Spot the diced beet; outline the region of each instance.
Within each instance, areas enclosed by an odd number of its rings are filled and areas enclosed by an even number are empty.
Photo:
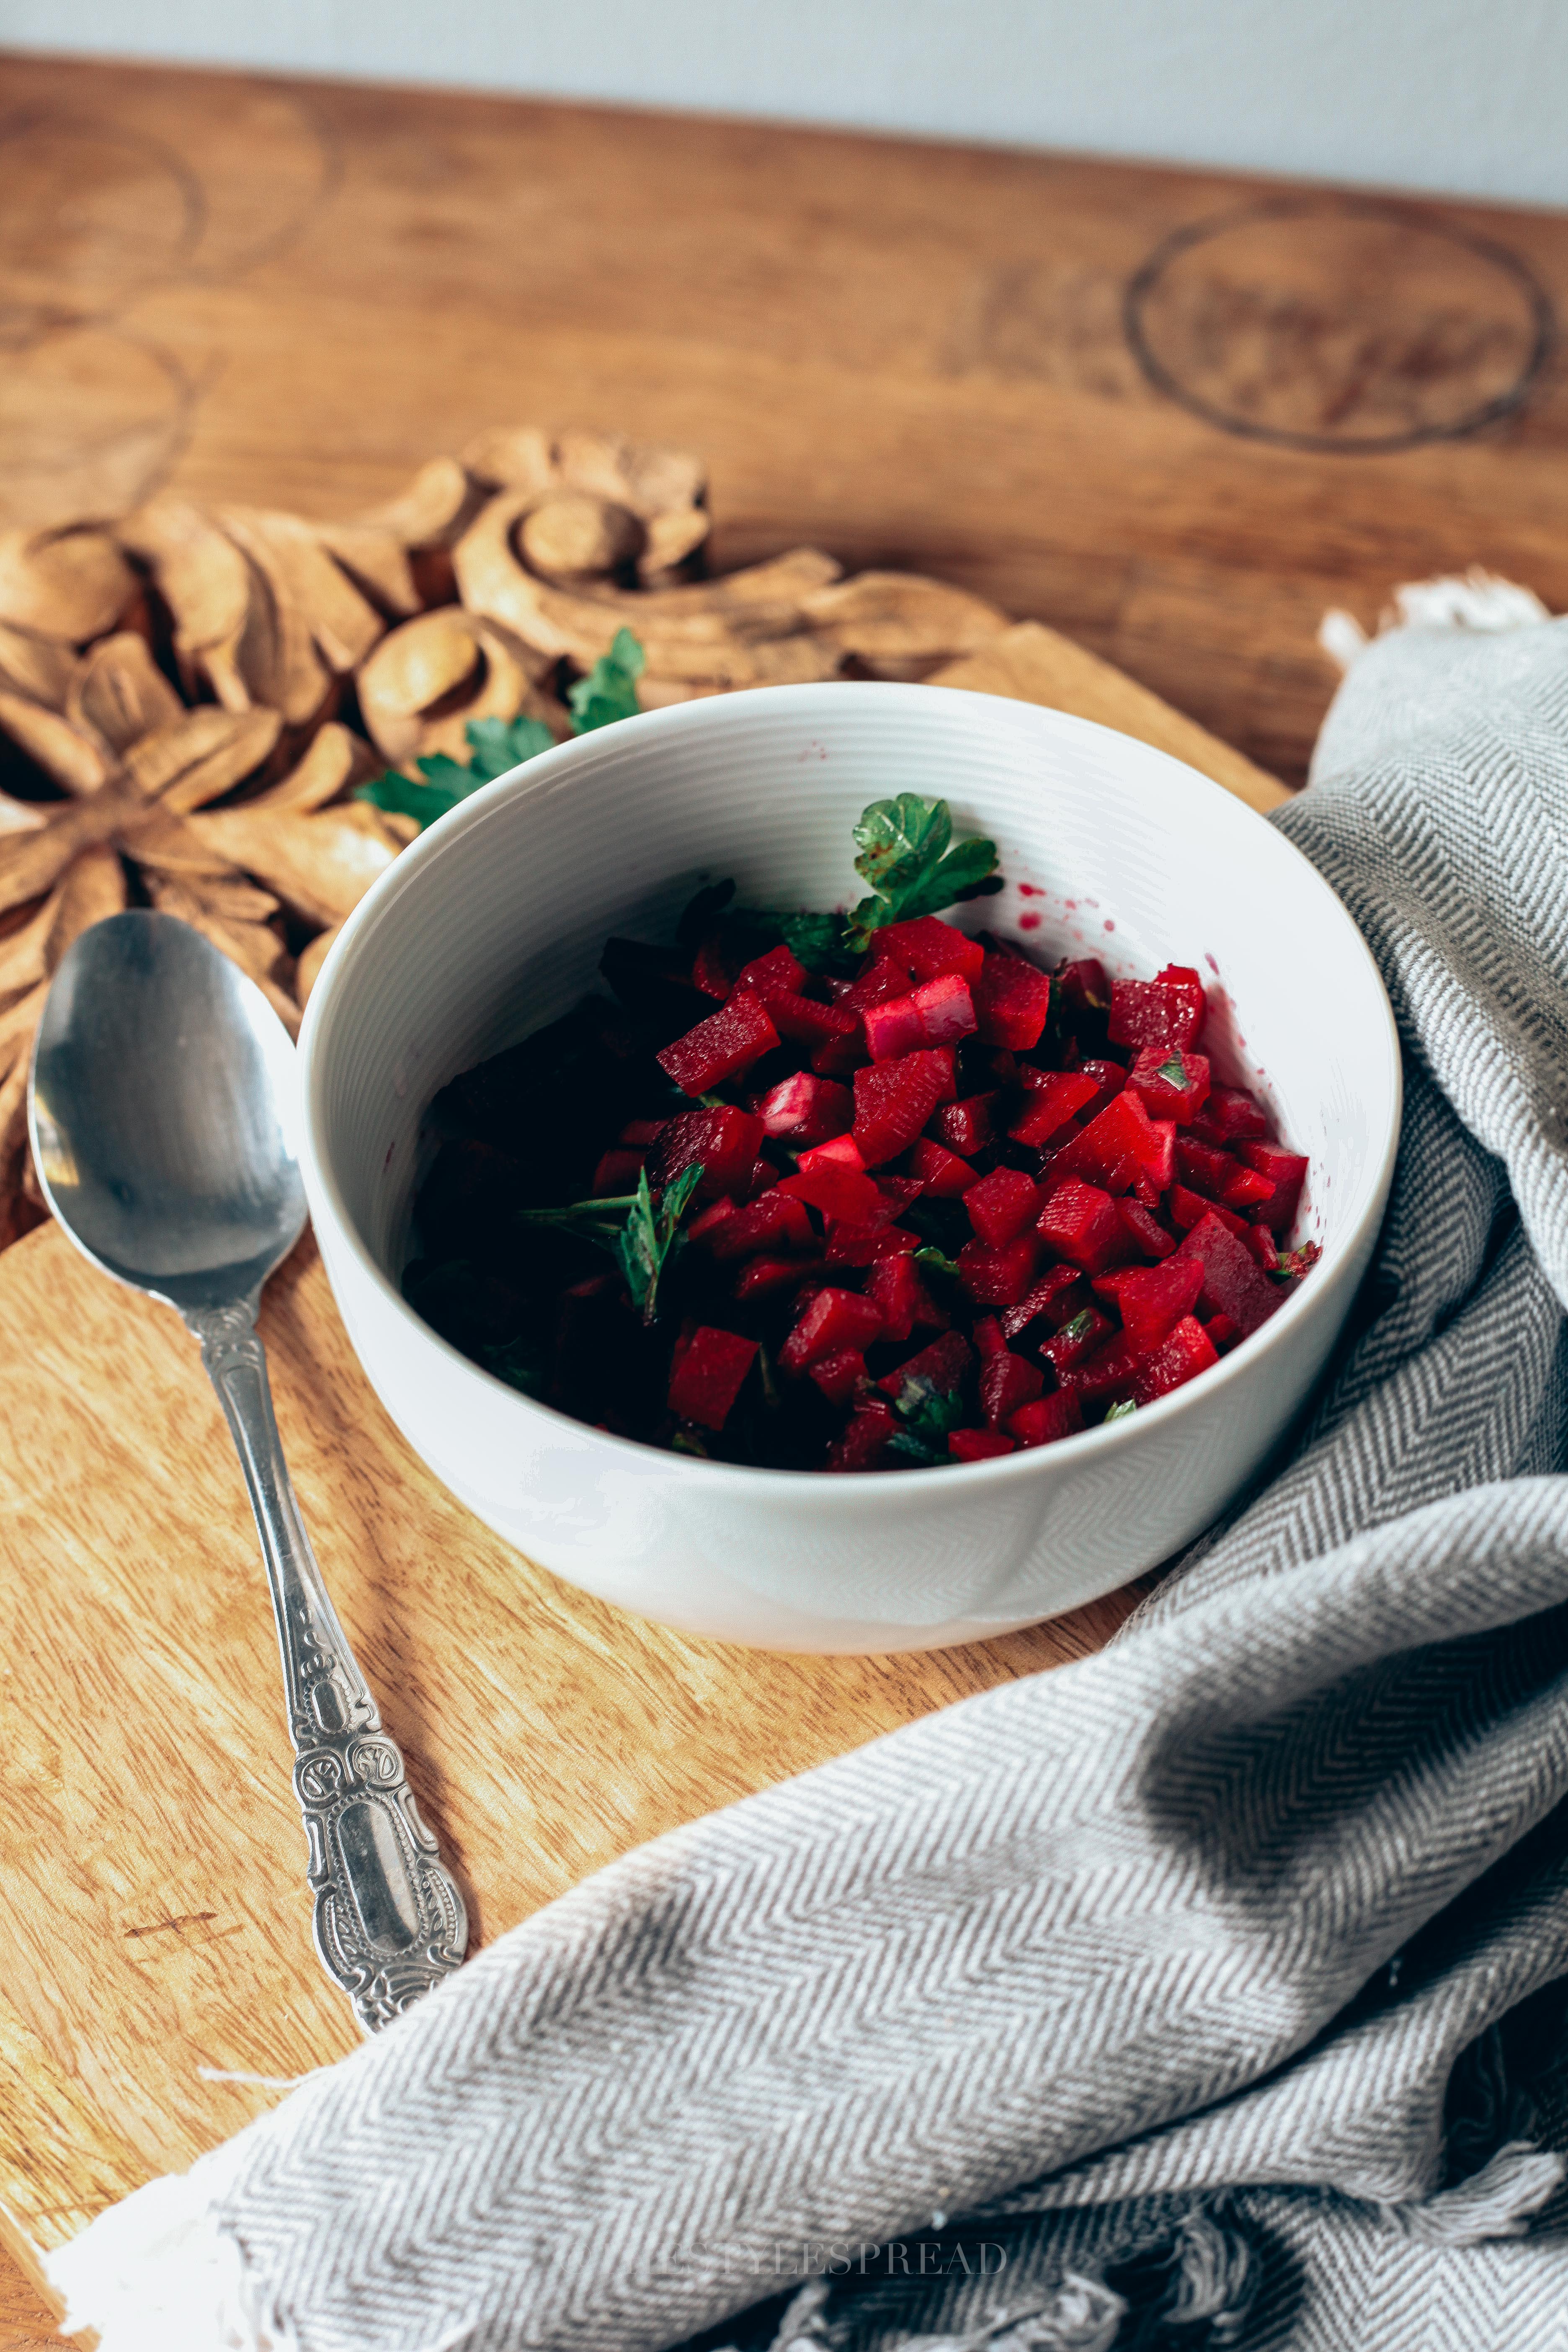
[[[1040,1347],[1039,1354],[1050,1364],[1059,1383],[1067,1381],[1068,1376],[1115,1332],[1115,1325],[1097,1307],[1086,1306]]]
[[[928,1049],[928,1056],[932,1066],[943,1077],[943,1090],[939,1098],[939,1104],[952,1104],[957,1097],[957,1051],[952,1044],[942,1044]]]
[[[646,1150],[658,1142],[668,1122],[664,1119],[631,1119],[622,1128],[616,1139],[620,1145]]]
[[[675,1364],[668,1390],[668,1408],[680,1418],[716,1431],[721,1430],[758,1351],[758,1342],[709,1325],[699,1327]]]
[[[1084,1425],[1082,1409],[1077,1393],[1070,1391],[1060,1391],[1021,1406],[1008,1426],[1021,1446],[1026,1449],[1056,1442],[1080,1431]]]
[[[734,984],[734,978],[717,936],[713,935],[703,940],[697,950],[691,971],[691,982],[704,993],[721,1002],[726,1000]]]
[[[1180,1319],[1161,1344],[1149,1354],[1133,1377],[1132,1394],[1136,1402],[1143,1406],[1180,1386],[1219,1360],[1216,1349],[1202,1324],[1190,1315]]]
[[[988,1357],[982,1366],[979,1380],[981,1404],[987,1424],[994,1430],[1004,1427],[1016,1410],[1040,1396],[1045,1385],[1044,1373],[1037,1364],[1005,1349]]]
[[[1156,1045],[1141,1049],[1128,1076],[1127,1086],[1139,1094],[1152,1118],[1186,1125],[1198,1114],[1210,1091],[1210,1066],[1205,1055]]]
[[[750,1065],[778,1044],[778,1034],[761,1002],[747,991],[737,991],[720,1009],[663,1049],[656,1057],[668,1075],[690,1097],[709,1090]]]
[[[974,1350],[962,1333],[950,1329],[878,1382],[879,1388],[894,1400],[900,1396],[908,1381],[927,1381],[940,1395],[957,1390],[973,1360]]]
[[[1112,983],[1109,1035],[1111,1043],[1139,1048],[1149,1046],[1188,1048],[1196,1044],[1204,1015],[1204,992],[1199,983],[1195,1004],[1192,991],[1183,984],[1119,980]]]
[[[638,1176],[647,1160],[647,1150],[615,1147],[602,1154],[595,1171],[590,1198],[611,1198],[636,1191]]]
[[[869,1267],[885,1259],[914,1252],[921,1244],[919,1236],[895,1224],[830,1220],[826,1257],[830,1266]]]
[[[940,1331],[947,1328],[949,1318],[934,1302],[908,1254],[885,1256],[871,1265],[866,1276],[865,1295],[875,1302],[882,1315],[885,1337],[900,1342],[910,1338],[916,1328]]]
[[[1244,1089],[1213,1086],[1195,1128],[1205,1141],[1228,1144],[1267,1136],[1268,1118],[1254,1097]]]
[[[813,1050],[834,1046],[859,1048],[860,1017],[832,1004],[819,1003],[798,993],[777,992],[766,999],[766,1009],[779,1034]]]
[[[730,1106],[678,1113],[665,1123],[648,1158],[649,1184],[663,1189],[689,1165],[700,1161],[705,1171],[699,1195],[706,1201],[723,1192],[742,1199],[748,1192],[763,1133],[762,1122],[755,1115]]]
[[[1007,1131],[1013,1140],[1033,1147],[1043,1146],[1078,1112],[1095,1099],[1100,1091],[1096,1078],[1081,1070],[1073,1072],[1026,1072],[1025,1081],[1029,1089],[1019,1117]]]
[[[1039,1252],[1035,1234],[1026,1232],[1004,1245],[996,1246],[976,1240],[961,1248],[956,1262],[964,1288],[977,1303],[1005,1307],[1014,1305],[1022,1298],[1033,1280]]]
[[[1177,1132],[1170,1123],[1151,1121],[1139,1096],[1124,1089],[1050,1160],[1052,1176],[1071,1173],[1110,1190],[1131,1190],[1136,1172],[1143,1170],[1161,1189],[1170,1181],[1172,1154]]]
[[[1016,1440],[998,1431],[963,1428],[950,1432],[948,1440],[949,1453],[953,1459],[965,1463],[997,1458],[1016,1451]]]
[[[892,1410],[878,1399],[856,1410],[841,1436],[829,1447],[825,1466],[828,1472],[843,1473],[871,1470],[877,1467],[899,1425]]]
[[[1008,1340],[1020,1339],[1032,1325],[1043,1318],[1050,1329],[1058,1329],[1089,1303],[1084,1276],[1074,1266],[1055,1265],[1041,1276],[1017,1304],[1003,1310],[1000,1328]]]
[[[1102,963],[1096,958],[1084,958],[1066,963],[1055,977],[1056,988],[1079,1014],[1108,1011],[1111,1002],[1111,989]]]
[[[779,1180],[780,1171],[764,1158],[759,1157],[753,1164],[752,1181],[745,1198],[754,1201],[767,1192],[775,1188]]]
[[[1112,1299],[1128,1336],[1145,1351],[1157,1346],[1182,1318],[1193,1312],[1202,1289],[1203,1269],[1198,1260],[1175,1256],[1152,1267],[1126,1268],[1095,1278],[1096,1294]]]
[[[834,1077],[846,1077],[868,1063],[868,1055],[860,1021],[857,1017],[854,1034],[830,1039],[812,1049],[808,1056],[813,1072]]]
[[[913,979],[921,982],[952,971],[972,980],[982,969],[984,951],[981,944],[937,917],[928,916],[885,927],[874,935],[872,953],[895,962]]]
[[[795,993],[800,990],[806,978],[805,970],[786,946],[780,944],[744,966],[736,977],[735,988],[749,989],[765,1004],[773,995]]]
[[[882,1335],[882,1316],[875,1302],[850,1291],[830,1286],[814,1296],[781,1347],[779,1361],[786,1370],[801,1370],[823,1357],[846,1349],[863,1349]]]
[[[889,1216],[900,1217],[925,1191],[922,1180],[913,1176],[901,1177],[880,1172],[875,1179],[879,1190],[887,1204]]]
[[[1098,1097],[1085,1108],[1087,1115],[1091,1117],[1106,1107],[1124,1088],[1129,1073],[1121,1064],[1106,1059],[1089,1058],[1078,1063],[1077,1067],[1084,1075],[1093,1076],[1100,1090]]]
[[[894,960],[879,955],[852,982],[835,992],[835,1002],[845,1010],[862,1014],[869,1006],[909,994],[909,975]]]
[[[1073,1175],[1058,1185],[1049,1197],[1037,1220],[1037,1231],[1057,1255],[1091,1274],[1104,1271],[1127,1246],[1126,1234],[1111,1195]]]
[[[1279,1265],[1279,1254],[1273,1234],[1266,1224],[1249,1223],[1246,1227],[1243,1238],[1257,1262],[1267,1275]]]
[[[802,1149],[849,1131],[853,1121],[853,1096],[848,1087],[805,1071],[787,1076],[763,1097],[757,1109],[767,1135],[790,1137]]]
[[[1183,1240],[1176,1255],[1198,1258],[1204,1268],[1204,1278],[1198,1304],[1207,1313],[1227,1313],[1244,1338],[1258,1329],[1281,1305],[1284,1293],[1262,1273],[1244,1241],[1240,1240],[1212,1212]]]
[[[885,1062],[921,1049],[929,1043],[916,1000],[911,992],[869,1007],[860,1015],[868,1047],[874,1062]]]
[[[1237,1169],[1238,1161],[1226,1150],[1180,1134],[1176,1142],[1175,1167],[1183,1184],[1216,1201],[1223,1199],[1227,1181]]]
[[[1237,1326],[1229,1316],[1221,1311],[1210,1316],[1205,1327],[1212,1344],[1218,1354],[1223,1355],[1234,1348],[1241,1336]]]
[[[1206,991],[1200,973],[1195,968],[1169,964],[1155,974],[1155,982],[1167,987],[1184,996],[1194,1017],[1197,1020],[1200,1029],[1206,1015],[1207,1006]]]
[[[976,1013],[968,981],[957,972],[947,972],[921,983],[913,993],[928,1045],[935,1046],[954,1043],[976,1031]]]
[[[1175,1235],[1168,1231],[1158,1217],[1137,1198],[1122,1197],[1116,1202],[1118,1214],[1133,1243],[1142,1255],[1158,1259],[1167,1257],[1176,1246]]]
[[[975,989],[976,1032],[983,1041],[1017,1052],[1035,1046],[1044,1029],[1050,1002],[1050,977],[1021,955],[988,949]]]
[[[856,1349],[841,1349],[815,1362],[808,1368],[809,1376],[830,1403],[841,1406],[847,1402],[866,1376],[864,1354]]]
[[[964,1205],[976,1235],[984,1242],[998,1246],[1008,1243],[1032,1223],[1039,1209],[1040,1191],[1031,1179],[1021,1171],[1003,1165],[975,1182],[964,1194]]]
[[[977,1317],[972,1328],[971,1338],[983,1361],[994,1354],[1005,1352],[1006,1342],[999,1318],[994,1315]]]
[[[783,1195],[776,1186],[757,1200],[735,1210],[721,1227],[702,1234],[695,1224],[690,1231],[693,1241],[706,1240],[716,1261],[730,1261],[764,1250],[768,1255],[811,1253],[817,1244],[805,1204],[796,1197]]]
[[[1258,1220],[1277,1233],[1287,1230],[1295,1216],[1309,1163],[1306,1158],[1273,1142],[1247,1139],[1237,1144],[1236,1156],[1248,1168],[1268,1179],[1274,1187],[1272,1194],[1256,1213]]]
[[[868,1167],[879,1167],[911,1145],[952,1084],[952,1065],[940,1049],[910,1053],[898,1062],[879,1064],[856,1073],[854,1083],[856,1114],[853,1133]]]
[[[1117,1333],[1068,1374],[1069,1384],[1086,1407],[1093,1408],[1125,1400],[1131,1395],[1132,1386],[1142,1357],[1134,1342],[1122,1333]]]
[[[921,1180],[924,1192],[931,1198],[957,1198],[977,1181],[974,1171],[962,1158],[927,1137],[918,1138],[910,1154],[910,1173]]]
[[[737,1202],[729,1196],[722,1196],[694,1217],[688,1227],[688,1238],[694,1242],[710,1243],[714,1235],[727,1223],[732,1221],[739,1213]]]
[[[757,1256],[742,1266],[733,1286],[736,1301],[747,1301],[801,1287],[814,1280],[822,1282],[824,1260],[817,1258],[808,1260]]]
[[[818,1147],[802,1156],[802,1165],[794,1175],[782,1179],[776,1190],[786,1196],[798,1198],[819,1209],[827,1219],[851,1223],[868,1223],[879,1221],[883,1200],[873,1180],[863,1171],[835,1159],[822,1160],[818,1155],[826,1147]]]
[[[949,1151],[967,1158],[974,1155],[994,1138],[990,1108],[995,1095],[986,1093],[943,1105],[930,1122],[935,1139]]]
[[[1260,1202],[1272,1201],[1277,1189],[1276,1184],[1255,1169],[1237,1165],[1226,1180],[1223,1192],[1224,1203],[1242,1213],[1249,1213]]]
[[[1245,1221],[1234,1212],[1215,1203],[1204,1196],[1194,1192],[1178,1183],[1171,1188],[1168,1204],[1172,1222],[1184,1233],[1193,1230],[1207,1216],[1215,1216],[1240,1239],[1245,1241],[1247,1227]]]

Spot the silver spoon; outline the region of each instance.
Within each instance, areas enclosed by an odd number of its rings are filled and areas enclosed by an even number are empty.
[[[303,1811],[317,1950],[367,2031],[384,2026],[462,1962],[468,1932],[465,1906],[408,1790],[401,1751],[388,1736],[333,1610],[299,1513],[276,1427],[263,1347],[254,1328],[261,1286],[300,1238],[307,1211],[292,1139],[295,1097],[294,1051],[283,1025],[258,987],[195,929],[165,914],[132,910],[86,930],[59,964],[39,1024],[28,1093],[32,1146],[46,1197],[67,1235],[101,1271],[175,1307],[195,1338],[236,1442],[258,1528],[280,1643],[296,1790]]]

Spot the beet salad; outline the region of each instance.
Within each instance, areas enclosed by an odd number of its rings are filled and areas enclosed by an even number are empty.
[[[531,1396],[615,1434],[694,1455],[771,1468],[864,1472],[962,1465],[1037,1446],[1138,1411],[1209,1369],[1272,1315],[1320,1253],[1286,1246],[1307,1169],[1247,1090],[1216,1083],[1205,1050],[1205,990],[1195,968],[1173,962],[1148,979],[1111,978],[1093,957],[1044,970],[1013,941],[942,920],[943,910],[1001,888],[990,841],[953,842],[947,803],[906,793],[867,809],[854,835],[869,896],[846,915],[744,908],[727,882],[699,892],[668,948],[612,937],[600,963],[607,992],[448,1084],[431,1108],[439,1147],[416,1203],[418,1250],[403,1280],[410,1306],[471,1360]]]

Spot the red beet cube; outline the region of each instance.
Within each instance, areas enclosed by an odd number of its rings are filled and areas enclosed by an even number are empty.
[[[742,1199],[749,1192],[763,1131],[760,1118],[737,1108],[726,1106],[677,1114],[665,1123],[647,1160],[650,1185],[662,1189],[688,1166],[700,1161],[705,1171],[699,1195],[706,1201],[722,1192]]]
[[[952,971],[973,981],[981,970],[985,952],[980,943],[935,916],[928,916],[885,927],[874,936],[873,953],[896,963],[914,980],[923,982]]]
[[[1016,1304],[1005,1309],[1000,1318],[1001,1329],[1008,1340],[1019,1339],[1042,1318],[1049,1328],[1058,1330],[1089,1303],[1084,1278],[1077,1268],[1067,1265],[1051,1266]]]
[[[1123,1330],[1145,1351],[1157,1346],[1182,1318],[1193,1313],[1202,1287],[1202,1265],[1196,1259],[1177,1256],[1152,1267],[1126,1268],[1095,1278],[1096,1294],[1110,1298],[1121,1315]]]
[[[1176,1130],[1169,1122],[1152,1122],[1138,1094],[1123,1089],[1051,1159],[1052,1177],[1070,1173],[1113,1191],[1130,1191],[1138,1172],[1146,1172],[1161,1191],[1169,1181]]]
[[[957,973],[947,973],[923,983],[910,994],[867,1008],[862,1016],[866,1038],[874,1061],[891,1059],[922,1047],[947,1045],[974,1032],[975,1017],[968,982]]]
[[[1019,1117],[1007,1131],[1014,1140],[1033,1147],[1044,1146],[1078,1112],[1086,1108],[1100,1094],[1098,1081],[1082,1069],[1072,1072],[1026,1072],[1025,1082],[1029,1090]]]
[[[759,1349],[757,1342],[721,1328],[702,1325],[696,1329],[674,1367],[668,1391],[668,1408],[679,1416],[715,1431],[721,1430]]]
[[[691,971],[691,982],[702,992],[721,1002],[728,997],[734,984],[733,976],[721,950],[717,935],[704,940],[698,950]]]
[[[975,992],[976,1034],[985,1042],[1015,1051],[1025,1051],[1037,1044],[1044,1029],[1049,1004],[1050,977],[1021,955],[987,950]]]
[[[869,1223],[877,1221],[884,1203],[873,1180],[863,1171],[836,1160],[820,1160],[814,1150],[803,1155],[803,1164],[794,1175],[782,1179],[775,1190],[784,1195],[795,1197],[819,1209],[828,1220],[850,1223]]]
[[[861,1352],[855,1349],[841,1349],[813,1363],[808,1369],[810,1377],[829,1402],[840,1406],[847,1402],[866,1376],[865,1360]]]
[[[971,1334],[973,1343],[983,1360],[994,1354],[1005,1351],[1006,1343],[999,1318],[994,1315],[978,1317],[972,1327]]]
[[[974,1182],[964,1194],[964,1204],[975,1233],[982,1241],[998,1246],[1011,1241],[1028,1225],[1038,1213],[1040,1199],[1038,1186],[1024,1172],[1003,1166]]]
[[[1267,1275],[1279,1265],[1279,1254],[1273,1234],[1266,1224],[1247,1223],[1242,1237],[1259,1265]]]
[[[1014,1305],[1022,1298],[1033,1280],[1039,1252],[1035,1234],[1025,1232],[1005,1244],[996,1246],[976,1240],[961,1248],[956,1262],[963,1286],[977,1303],[1005,1307]]]
[[[963,1159],[928,1138],[921,1137],[912,1147],[909,1163],[911,1175],[919,1179],[925,1192],[934,1198],[957,1198],[977,1181],[974,1172]]]
[[[1070,1391],[1059,1391],[1020,1407],[1008,1426],[1021,1446],[1030,1448],[1058,1441],[1083,1429],[1083,1412],[1077,1393]]]
[[[1205,1313],[1227,1313],[1244,1338],[1258,1329],[1281,1305],[1284,1293],[1264,1275],[1245,1243],[1211,1212],[1185,1236],[1175,1255],[1198,1259],[1203,1266],[1203,1284],[1197,1303]]]
[[[624,1126],[617,1138],[617,1142],[624,1146],[647,1150],[658,1142],[668,1122],[662,1119],[632,1119]]]
[[[1018,1408],[1040,1396],[1045,1387],[1044,1373],[1037,1365],[1004,1349],[989,1356],[981,1367],[979,1388],[982,1408],[988,1426],[1001,1430]]]
[[[781,944],[744,966],[737,975],[735,988],[749,989],[765,1004],[773,994],[798,992],[806,978],[805,970],[786,946]]]
[[[1096,1099],[1085,1107],[1087,1115],[1093,1116],[1121,1092],[1127,1082],[1128,1071],[1121,1064],[1108,1060],[1089,1057],[1077,1066],[1082,1074],[1095,1077],[1100,1092]]]
[[[930,1122],[936,1140],[950,1152],[971,1158],[994,1139],[990,1109],[995,1098],[994,1094],[982,1094],[942,1105]]]
[[[850,1087],[808,1072],[799,1072],[784,1079],[764,1095],[756,1108],[765,1131],[769,1136],[787,1136],[803,1149],[848,1131],[853,1122],[853,1098]]]
[[[1296,1213],[1302,1184],[1309,1166],[1307,1159],[1272,1142],[1247,1139],[1237,1145],[1237,1157],[1248,1168],[1268,1179],[1275,1189],[1257,1213],[1259,1221],[1277,1233],[1287,1230]]]
[[[896,1341],[907,1339],[917,1327],[937,1331],[946,1328],[949,1318],[933,1302],[909,1254],[884,1256],[870,1266],[866,1277],[865,1295],[876,1304],[881,1313],[885,1338]]]
[[[1267,1137],[1268,1118],[1254,1097],[1244,1089],[1213,1086],[1195,1127],[1203,1140],[1230,1145],[1241,1140]]]
[[[876,1065],[854,1074],[855,1108],[854,1138],[868,1168],[882,1164],[910,1146],[952,1086],[952,1060],[939,1049],[910,1053],[896,1063]]]
[[[745,1301],[786,1290],[801,1288],[810,1281],[821,1282],[824,1261],[816,1257],[807,1259],[757,1256],[742,1266],[733,1286],[736,1301]]]
[[[1159,1218],[1137,1198],[1123,1197],[1117,1201],[1118,1214],[1136,1249],[1145,1256],[1161,1259],[1170,1255],[1176,1246],[1175,1235],[1167,1230]]]
[[[1201,982],[1192,988],[1184,983],[1117,980],[1112,983],[1109,1037],[1113,1044],[1140,1048],[1152,1045],[1186,1049],[1195,1045],[1203,1022],[1205,1000]]]
[[[860,1017],[868,1047],[874,1062],[892,1061],[923,1047],[928,1044],[917,1001],[911,992],[867,1008]]]
[[[779,992],[766,999],[766,1009],[779,1034],[813,1050],[836,1047],[858,1050],[860,1033],[859,1016],[833,1004],[820,1003],[797,993]]]
[[[876,1400],[856,1410],[843,1433],[828,1449],[825,1466],[827,1471],[841,1473],[870,1470],[876,1468],[899,1425],[891,1408]]]
[[[1172,1187],[1169,1196],[1169,1213],[1173,1223],[1184,1233],[1193,1230],[1208,1216],[1213,1215],[1244,1242],[1247,1229],[1245,1221],[1235,1213],[1178,1184]]]
[[[869,1007],[909,993],[909,975],[896,961],[878,953],[874,961],[851,982],[835,988],[834,1001],[843,1009],[861,1014]]]
[[[1197,1115],[1210,1091],[1210,1066],[1205,1055],[1151,1045],[1140,1051],[1128,1076],[1127,1086],[1139,1095],[1152,1118],[1187,1124]]]
[[[753,1202],[736,1210],[719,1228],[702,1234],[693,1225],[690,1237],[695,1241],[707,1241],[716,1260],[733,1260],[763,1251],[770,1255],[812,1253],[817,1244],[805,1204],[796,1197],[783,1195],[775,1186]]]
[[[1134,1379],[1142,1358],[1136,1345],[1125,1334],[1115,1334],[1068,1375],[1072,1388],[1086,1407],[1092,1408],[1123,1401],[1131,1395]]]
[[[778,1045],[778,1034],[761,1002],[748,991],[738,991],[714,1013],[658,1053],[655,1059],[689,1097],[710,1090]]]
[[[1058,991],[1077,1013],[1108,1011],[1111,1002],[1111,988],[1102,963],[1096,958],[1085,958],[1068,962],[1057,974],[1055,983]]]
[[[1180,1319],[1161,1344],[1149,1355],[1134,1375],[1131,1393],[1136,1402],[1142,1406],[1180,1386],[1218,1360],[1217,1351],[1202,1324],[1190,1315]]]
[[[1222,1196],[1226,1205],[1244,1213],[1251,1211],[1260,1202],[1271,1201],[1278,1188],[1270,1180],[1253,1168],[1237,1165],[1226,1180]]]
[[[950,1329],[879,1381],[878,1385],[888,1396],[898,1399],[910,1380],[928,1381],[938,1393],[948,1394],[958,1389],[973,1360],[974,1350],[963,1334]]]
[[[1037,1230],[1056,1255],[1089,1273],[1103,1272],[1126,1247],[1125,1231],[1110,1194],[1076,1177],[1069,1177],[1053,1191],[1037,1218]]]
[[[1225,1355],[1237,1344],[1241,1335],[1232,1318],[1220,1311],[1211,1316],[1205,1327],[1211,1342],[1218,1354]]]
[[[1237,1171],[1238,1161],[1226,1150],[1182,1135],[1177,1138],[1175,1151],[1175,1169],[1184,1184],[1217,1201],[1223,1199],[1227,1182]]]
[[[827,1355],[847,1349],[863,1349],[883,1335],[880,1311],[874,1302],[845,1289],[827,1286],[815,1295],[781,1347],[779,1361],[786,1370],[801,1370]]]
[[[1093,1305],[1085,1307],[1042,1345],[1039,1353],[1051,1366],[1059,1383],[1065,1382],[1071,1372],[1113,1335],[1116,1327]]]
[[[950,1433],[948,1442],[950,1456],[960,1462],[972,1462],[997,1458],[1016,1450],[1016,1440],[998,1431],[973,1429],[958,1429]]]
[[[832,1266],[870,1266],[885,1259],[911,1253],[920,1246],[919,1236],[894,1224],[830,1221],[826,1260]]]
[[[592,1182],[591,1198],[610,1198],[634,1192],[637,1188],[637,1179],[647,1159],[647,1150],[624,1148],[614,1148],[605,1152],[598,1161]]]

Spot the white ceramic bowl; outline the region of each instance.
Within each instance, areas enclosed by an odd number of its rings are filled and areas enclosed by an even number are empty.
[[[556,749],[478,793],[410,846],[364,899],[329,957],[312,996],[301,1040],[307,1188],[321,1252],[348,1331],[376,1391],[415,1450],[475,1513],[536,1561],[607,1600],[690,1631],[784,1649],[861,1651],[932,1647],[994,1633],[1074,1607],[1168,1557],[1212,1519],[1280,1439],[1320,1373],[1367,1264],[1390,1183],[1401,1106],[1397,1038],[1380,976],[1349,915],[1310,864],[1262,819],[1194,771],[1113,730],[1011,700],[922,687],[842,683],[756,690],[655,711]],[[1115,972],[1149,976],[1166,961],[1199,964],[1212,989],[1207,1045],[1220,1076],[1265,1092],[1285,1138],[1311,1160],[1299,1232],[1321,1241],[1322,1262],[1266,1327],[1201,1379],[1121,1423],[985,1465],[853,1475],[770,1472],[703,1462],[614,1438],[526,1399],[468,1361],[418,1319],[399,1297],[426,1108],[447,1080],[567,1010],[593,983],[607,933],[663,940],[700,879],[735,876],[742,903],[832,907],[859,895],[849,830],[866,803],[904,789],[949,798],[956,833],[996,839],[1007,890],[961,911],[961,920],[1015,935],[1046,959],[1092,950]]]

